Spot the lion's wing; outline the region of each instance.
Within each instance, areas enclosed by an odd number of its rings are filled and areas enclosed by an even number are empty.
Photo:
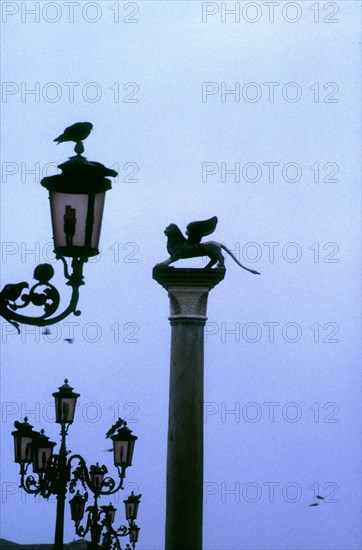
[[[218,221],[218,218],[215,216],[209,219],[201,221],[195,221],[188,224],[186,233],[188,236],[188,244],[200,244],[202,237],[206,236],[214,232]]]

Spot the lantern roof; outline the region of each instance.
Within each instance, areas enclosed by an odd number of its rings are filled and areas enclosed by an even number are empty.
[[[105,512],[112,512],[117,510],[113,505],[111,502],[109,505],[103,505],[99,508]]]
[[[142,494],[136,495],[135,495],[133,491],[132,491],[128,498],[123,501],[125,503],[130,503],[139,504]]]
[[[130,430],[127,426],[125,421],[123,427],[117,429],[119,430],[114,434],[109,437],[113,441],[134,441],[138,439],[138,437],[133,434],[132,435],[132,430]]]
[[[75,503],[84,503],[86,502],[86,498],[83,496],[81,494],[78,489],[75,495],[74,495],[72,499],[69,500],[70,503],[74,502]]]
[[[11,433],[13,436],[28,437],[33,437],[39,433],[33,430],[33,426],[28,423],[28,418],[24,416],[24,422],[15,421],[13,426],[17,429]]]
[[[56,443],[49,440],[49,437],[45,435],[44,430],[43,428],[38,434],[37,432],[37,436],[33,441],[33,447],[38,449],[43,448],[53,448],[56,444]]]
[[[77,155],[72,157],[67,161],[58,166],[63,173],[46,177],[41,180],[41,185],[50,191],[61,192],[75,194],[88,194],[105,192],[112,188],[111,181],[106,177],[115,177],[119,174],[115,170],[108,168],[99,162],[89,161],[81,155]]]
[[[59,391],[52,394],[54,398],[77,398],[81,395],[73,391],[73,387],[71,387],[68,383],[68,379],[65,379],[63,385],[59,387]]]
[[[109,472],[108,471],[105,465],[99,466],[99,464],[97,461],[96,465],[94,465],[90,466],[90,474],[91,476],[100,475],[104,475]]]

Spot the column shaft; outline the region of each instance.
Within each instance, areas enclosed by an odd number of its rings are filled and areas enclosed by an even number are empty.
[[[207,299],[210,290],[224,278],[225,269],[182,269],[155,267],[152,276],[168,291],[171,313],[170,320],[172,328],[171,341],[168,440],[167,463],[166,550],[202,550],[203,494],[203,414],[204,392],[204,326],[206,322]]]
[[[171,320],[172,327],[171,346],[168,441],[167,468],[167,507],[166,530],[166,550],[200,550],[202,546],[203,478],[203,413],[204,391],[204,320],[197,320],[194,324],[191,318],[181,323],[176,320]]]

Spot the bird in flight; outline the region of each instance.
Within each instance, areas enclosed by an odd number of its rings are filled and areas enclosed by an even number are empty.
[[[319,496],[321,495],[316,495],[316,498],[320,500],[325,500],[325,497]],[[319,506],[319,502],[316,502],[309,505],[310,506]]]
[[[89,122],[78,122],[66,128],[62,134],[53,140],[58,143],[57,144],[68,141],[79,142],[87,138],[92,130],[93,124]]]

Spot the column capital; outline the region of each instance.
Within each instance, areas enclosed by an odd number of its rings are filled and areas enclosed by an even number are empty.
[[[177,268],[165,266],[156,266],[153,270],[153,278],[162,286],[167,290],[170,300],[171,315],[170,320],[181,319],[185,320],[192,318],[206,320],[207,299],[209,291],[224,279],[225,275],[225,268],[208,269],[188,268]]]

